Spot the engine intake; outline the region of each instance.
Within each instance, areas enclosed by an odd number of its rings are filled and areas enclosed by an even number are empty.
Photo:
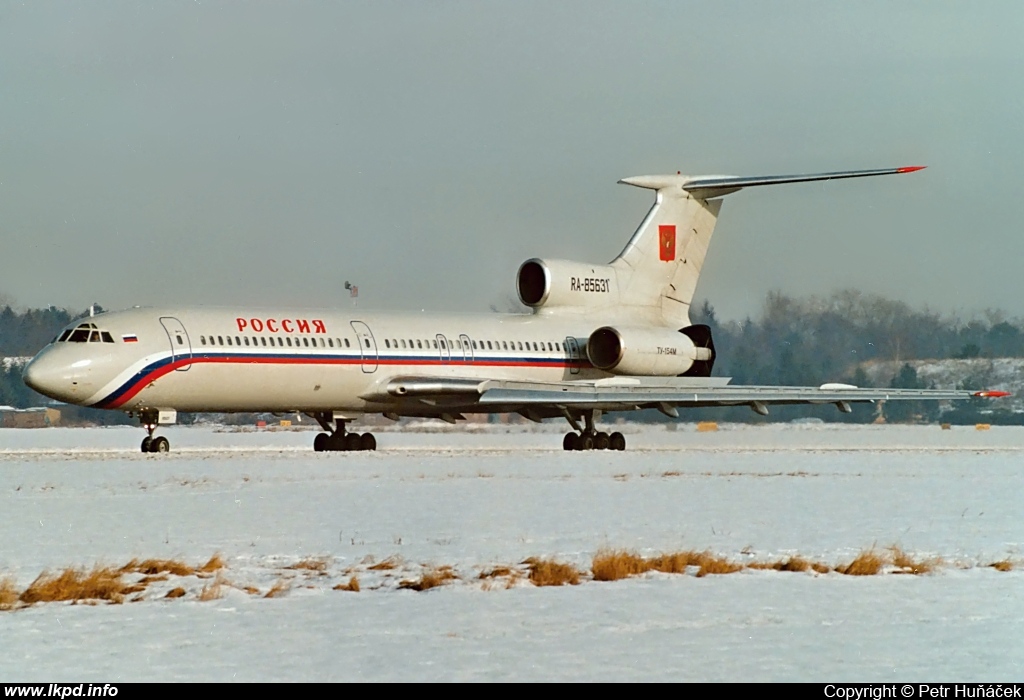
[[[618,303],[619,297],[617,270],[608,265],[596,265],[560,260],[529,259],[521,265],[517,274],[517,290],[520,302],[535,309],[543,309],[561,307],[584,308],[598,308]]]

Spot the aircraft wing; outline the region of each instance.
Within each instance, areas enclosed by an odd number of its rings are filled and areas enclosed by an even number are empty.
[[[841,410],[848,411],[850,403],[902,400],[946,401],[1008,396],[1009,392],[948,389],[906,389],[860,388],[851,385],[830,383],[817,387],[728,385],[729,378],[658,378],[618,377],[589,381],[544,382],[425,377],[397,377],[387,382],[382,388],[389,399],[418,399],[435,406],[456,405],[463,411],[471,411],[473,406],[493,410],[499,406],[512,410],[536,408],[556,409],[556,411],[596,409],[606,411],[656,408],[670,415],[676,415],[675,408],[748,405],[759,413],[767,413],[767,405],[802,404],[836,404]],[[383,394],[371,398],[384,399]]]

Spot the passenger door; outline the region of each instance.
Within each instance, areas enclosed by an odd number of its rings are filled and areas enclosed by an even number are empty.
[[[359,347],[362,360],[362,371],[365,373],[371,373],[375,372],[379,365],[377,346],[373,335],[368,325],[361,321],[351,321],[350,324],[354,330]]]
[[[182,323],[174,317],[160,317],[160,323],[164,328],[170,342],[172,363],[182,363],[175,367],[175,371],[186,371],[191,367],[192,351],[190,339]]]

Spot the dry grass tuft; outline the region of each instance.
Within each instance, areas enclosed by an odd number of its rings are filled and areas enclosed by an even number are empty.
[[[581,573],[574,565],[544,559],[530,558],[522,562],[529,567],[529,579],[536,586],[546,586],[579,585]]]
[[[226,568],[226,565],[219,553],[213,555],[206,563],[194,570],[197,572],[206,573],[211,573]]]
[[[121,581],[122,574],[120,570],[110,567],[95,566],[89,573],[79,569],[70,568],[56,574],[42,572],[31,585],[20,594],[19,601],[29,605],[41,602],[103,600],[114,603],[122,603],[129,587]]]
[[[513,573],[513,568],[506,566],[499,566],[486,571],[480,572],[478,579],[487,579],[511,576]]]
[[[148,559],[140,562],[136,559],[133,559],[119,570],[123,573],[134,572],[146,575],[155,575],[163,573],[167,573],[178,576],[187,576],[192,575],[196,572],[195,568],[177,560]]]
[[[324,573],[326,572],[328,565],[328,560],[325,556],[324,558],[310,558],[304,559],[292,565],[284,568],[290,570],[303,570]]]
[[[592,564],[592,573],[594,581],[613,581],[645,573],[654,568],[650,560],[645,559],[636,553],[624,550],[610,550],[602,549],[595,554]]]
[[[382,561],[367,567],[370,571],[387,570],[392,570],[398,567],[402,562],[401,558],[397,555],[394,555]]]
[[[358,578],[353,574],[345,585],[340,583],[333,587],[333,590],[356,592],[360,592],[360,586]]]
[[[663,554],[654,557],[649,560],[653,569],[662,573],[679,574],[685,574],[689,566],[702,566],[705,559],[711,556],[708,552],[698,552],[690,550],[685,550],[679,552]]]
[[[702,558],[700,563],[700,567],[696,575],[698,577],[703,577],[709,575],[716,575],[736,573],[744,568],[742,564],[735,563],[723,557],[716,557],[706,553]]]
[[[169,591],[165,596],[165,598],[171,598],[171,599],[183,597],[187,594],[183,587],[177,587]]]
[[[284,579],[279,579],[269,590],[263,597],[266,598],[272,598],[281,597],[291,589],[291,583]]]
[[[223,581],[219,574],[212,583],[206,584],[205,583],[198,596],[198,600],[202,602],[206,602],[219,599],[223,597]]]
[[[893,565],[899,569],[899,573],[918,575],[929,573],[935,568],[938,562],[925,560],[918,561],[909,556],[895,545],[889,548]]]
[[[826,574],[833,570],[832,568],[822,563],[818,562],[811,563],[812,570],[820,574]]]
[[[1003,572],[1008,572],[1013,570],[1014,566],[1012,562],[1008,559],[990,563],[988,566],[998,571]]]
[[[409,580],[404,580],[399,583],[399,588],[418,591],[423,591],[443,585],[458,578],[450,566],[444,566],[430,570],[423,574],[419,579]]]
[[[852,561],[846,565],[840,565],[835,568],[836,572],[846,575],[857,576],[878,575],[887,562],[883,557],[872,549],[862,552]]]
[[[806,572],[816,565],[801,557],[795,556],[783,560],[779,560],[771,562],[754,562],[747,564],[747,568],[758,570],[771,570],[787,572]],[[829,567],[824,567],[827,573]]]
[[[13,609],[18,605],[19,599],[18,591],[13,578],[6,577],[0,580],[0,610],[9,610]]]

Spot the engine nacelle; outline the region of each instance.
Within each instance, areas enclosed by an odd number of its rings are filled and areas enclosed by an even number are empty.
[[[715,354],[709,330],[706,326],[691,326],[678,331],[668,329],[624,327],[616,328],[607,326],[598,329],[590,335],[587,345],[587,353],[590,361],[596,368],[619,375],[664,376],[710,376]]]
[[[520,301],[527,306],[534,308],[573,307],[599,307],[617,303],[619,299],[617,272],[612,266],[588,264],[570,261],[529,259],[520,266],[517,276],[517,289]]]

